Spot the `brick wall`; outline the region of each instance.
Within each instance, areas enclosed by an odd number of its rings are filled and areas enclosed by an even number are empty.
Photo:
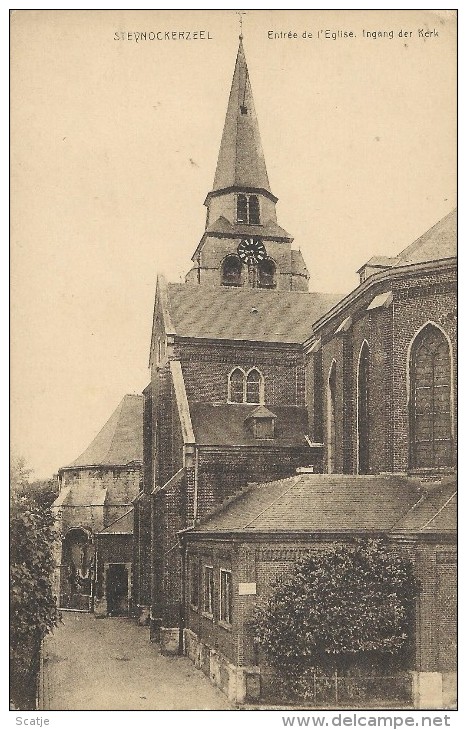
[[[327,436],[327,384],[332,361],[336,360],[337,378],[335,427],[337,446],[334,470],[341,472],[357,472],[358,465],[357,446],[357,378],[359,354],[364,340],[368,342],[370,354],[369,393],[369,444],[371,473],[407,471],[410,467],[409,456],[409,351],[414,337],[426,323],[432,322],[440,327],[448,338],[452,352],[453,381],[452,386],[453,412],[453,429],[456,422],[456,374],[457,360],[456,341],[457,331],[455,270],[447,272],[417,273],[383,283],[350,302],[347,308],[321,327],[316,333],[322,340],[322,349],[307,356],[307,396],[309,400],[310,426],[314,441],[322,437],[325,444],[324,461],[326,466],[328,450]],[[393,291],[393,302],[389,306],[367,311],[368,305],[376,294]],[[353,323],[346,333],[336,335],[335,331],[346,317],[351,317]],[[324,429],[320,420],[323,413]],[[317,409],[310,407],[311,402]]]
[[[305,405],[305,383],[303,355],[297,347],[284,348],[244,345],[233,346],[226,344],[217,343],[208,345],[180,344],[176,349],[176,354],[181,360],[188,400],[192,402],[227,402],[228,394],[228,376],[235,366],[239,366],[246,370],[256,366],[264,376],[265,402],[270,405]]]
[[[226,448],[200,447],[199,451],[198,474],[198,517],[202,517],[238,490],[246,486],[248,482],[265,482],[287,477],[296,473],[296,467],[309,465],[318,456],[309,448],[292,448],[288,449],[262,448]]]
[[[219,568],[231,566],[233,581],[233,620],[230,632],[220,625],[217,616],[209,618],[189,605],[189,591],[186,597],[186,624],[201,640],[225,654],[230,660],[240,665],[253,665],[264,661],[254,646],[250,623],[256,603],[267,598],[276,579],[288,576],[298,560],[313,551],[322,550],[335,545],[337,541],[333,537],[317,542],[289,539],[279,540],[275,539],[244,542],[242,538],[234,539],[230,544],[219,539],[204,541],[187,537],[188,566],[194,559],[201,565],[213,565],[215,569],[215,607],[219,607]],[[394,543],[392,549],[413,561],[416,575],[420,583],[420,590],[416,620],[416,648],[415,667],[420,671],[440,671],[447,672],[456,670],[456,620],[455,545],[448,543],[419,543],[415,545]],[[256,595],[239,596],[239,583],[256,583]],[[200,573],[200,596],[203,587]],[[187,585],[190,580],[187,570]]]

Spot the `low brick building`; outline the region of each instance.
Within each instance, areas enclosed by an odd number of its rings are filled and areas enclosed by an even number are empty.
[[[108,611],[128,613],[131,606],[131,571],[128,566],[132,559],[133,518],[127,516],[132,509],[132,501],[139,493],[142,481],[143,397],[139,395],[126,395],[110,418],[86,450],[75,461],[59,470],[59,495],[53,505],[61,540],[55,545],[56,563],[55,588],[60,607],[81,610],[93,610],[104,615]],[[106,565],[120,565],[124,568],[111,567],[109,576],[101,566],[96,575],[96,547],[102,545]],[[127,575],[127,596],[122,598],[125,581],[119,570]],[[115,586],[117,582],[122,584],[116,595]],[[120,529],[114,532],[112,525],[118,525]],[[103,537],[98,541],[99,533]]]
[[[456,483],[450,476],[428,485],[419,479],[400,475],[357,476],[300,474],[284,480],[250,486],[196,526],[181,533],[184,562],[184,644],[186,653],[233,701],[241,703],[263,698],[279,702],[276,677],[254,642],[250,621],[256,602],[267,597],[276,578],[288,575],[300,557],[358,537],[383,538],[389,549],[410,557],[420,582],[415,631],[415,656],[409,688],[403,687],[420,707],[453,707],[455,703],[456,639]],[[400,696],[388,696],[388,688],[381,686],[380,698],[400,708]]]

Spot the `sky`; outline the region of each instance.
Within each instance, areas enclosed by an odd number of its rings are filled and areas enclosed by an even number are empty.
[[[12,63],[11,70],[11,428],[13,453],[22,455],[37,478],[48,477],[78,456],[87,447],[126,393],[141,392],[149,380],[148,359],[156,278],[159,271],[172,281],[182,281],[205,226],[204,198],[212,186],[238,44],[239,22],[235,11],[110,11],[14,11],[11,22]],[[259,11],[243,15],[244,44],[271,188],[278,199],[278,223],[294,237],[294,246],[301,249],[310,272],[310,291],[348,292],[358,284],[355,271],[374,254],[395,255],[456,206],[456,25],[452,11]],[[203,40],[122,40],[121,33],[202,31]],[[349,30],[356,36],[331,38]],[[291,32],[299,37],[268,37]]]

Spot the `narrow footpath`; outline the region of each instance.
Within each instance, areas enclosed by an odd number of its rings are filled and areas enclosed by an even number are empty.
[[[149,642],[149,629],[139,626],[130,618],[116,618],[96,619],[92,614],[69,612],[63,612],[63,622],[45,642],[40,694],[40,709],[47,710],[224,710],[233,709],[224,695],[185,657],[167,657],[160,654],[159,645]]]

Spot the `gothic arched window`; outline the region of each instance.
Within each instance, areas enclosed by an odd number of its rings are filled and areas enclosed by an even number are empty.
[[[246,380],[246,402],[249,403],[259,404],[261,401],[261,391],[262,377],[259,371],[254,368],[248,374]]]
[[[275,277],[276,272],[276,268],[274,262],[270,259],[266,259],[258,264],[258,286],[264,288],[275,288],[276,284]]]
[[[337,444],[336,439],[336,390],[337,386],[336,363],[334,360],[329,372],[327,387],[327,469],[328,473],[334,473],[336,466],[336,448]]]
[[[222,284],[226,286],[241,286],[241,278],[242,264],[238,256],[234,255],[229,255],[224,260],[222,267]]]
[[[228,383],[228,401],[234,403],[244,403],[245,381],[245,373],[240,368],[236,368],[230,373]]]
[[[410,362],[410,396],[409,407],[410,429],[410,467],[415,468],[424,468],[448,466],[452,464],[451,391],[451,360],[449,344],[445,335],[435,326],[427,324],[417,336],[412,346]]]
[[[369,436],[369,381],[370,353],[368,344],[365,340],[361,348],[358,364],[357,383],[357,423],[358,445],[358,474],[368,474],[370,465]]]

